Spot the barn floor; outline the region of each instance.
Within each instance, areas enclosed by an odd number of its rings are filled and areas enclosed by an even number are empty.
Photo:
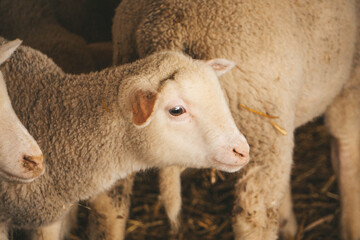
[[[234,185],[236,178],[235,174],[218,173],[216,183],[211,184],[210,170],[194,171],[183,176],[183,202],[182,227],[179,235],[172,235],[164,210],[160,203],[158,196],[157,180],[155,171],[150,171],[139,175],[136,180],[132,200],[132,206],[127,228],[126,239],[138,240],[165,239],[184,239],[188,240],[197,239],[229,240],[234,238],[231,225],[231,212],[234,199]],[[339,217],[340,213],[339,196],[334,173],[331,167],[329,136],[322,119],[318,120],[299,129],[296,134],[295,161],[292,178],[292,188],[296,215],[299,226],[299,233],[294,240],[330,240],[339,239]],[[86,239],[84,228],[80,223],[71,239]],[[80,222],[84,222],[88,209],[83,208],[80,213]]]

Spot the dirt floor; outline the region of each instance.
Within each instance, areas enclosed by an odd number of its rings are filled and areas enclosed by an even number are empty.
[[[157,178],[156,171],[149,171],[138,175],[134,188],[130,218],[128,222],[126,239],[139,240],[163,239],[210,240],[230,240],[234,238],[231,225],[231,214],[234,198],[234,184],[236,180],[236,174],[217,173],[216,183],[211,184],[210,170],[193,170],[183,175],[183,202],[182,227],[179,235],[172,235],[164,210],[159,200]],[[295,160],[292,178],[292,187],[296,217],[299,225],[299,233],[294,240],[330,240],[339,239],[339,215],[340,211],[339,198],[334,172],[331,167],[330,154],[330,138],[321,118],[299,129],[296,134],[296,147],[294,153]],[[77,234],[70,239],[87,239],[83,225],[77,227]],[[83,223],[89,210],[83,207],[80,214],[80,219]]]

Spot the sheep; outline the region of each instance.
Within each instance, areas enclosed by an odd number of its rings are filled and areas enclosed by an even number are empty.
[[[6,85],[0,70],[0,136],[0,175],[2,180],[26,183],[32,181],[43,174],[44,172],[43,158],[42,153],[37,143],[21,123],[13,109],[7,92]],[[0,46],[0,64],[4,63],[22,42],[19,40],[15,40]]]
[[[252,150],[251,155],[252,162],[240,173],[236,187],[236,196],[233,227],[236,239],[256,240],[263,239],[269,240],[277,238],[280,224],[280,233],[285,237],[294,236],[297,228],[292,208],[289,182],[292,162],[293,140],[293,132],[298,127],[325,113],[327,125],[333,137],[334,158],[337,168],[341,194],[342,208],[342,239],[360,239],[360,231],[359,140],[359,57],[359,49],[357,29],[358,17],[356,12],[359,8],[354,0],[314,1],[294,1],[226,0],[222,1],[160,0],[123,0],[116,10],[113,24],[114,60],[115,64],[128,62],[161,50],[175,50],[182,51],[197,59],[207,59],[217,57],[222,57],[233,60],[237,66],[236,70],[222,77],[220,81],[236,123],[248,140]],[[173,201],[165,201],[167,211],[175,226],[180,204],[179,178],[180,172],[172,169],[162,171],[160,188],[165,198]],[[270,115],[278,117],[277,119],[269,119]],[[254,110],[263,114],[254,114]]]
[[[19,38],[23,40],[25,44],[41,51],[51,57],[65,72],[74,73],[78,73],[89,72],[96,67],[91,51],[88,47],[86,41],[81,37],[73,33],[62,27],[56,18],[55,11],[52,6],[55,5],[49,0],[29,0],[25,1],[21,0],[0,0],[0,36],[10,39],[13,38]]]
[[[230,172],[240,170],[249,160],[249,147],[244,137],[237,128],[224,98],[217,76],[233,68],[233,62],[223,59],[215,59],[208,61],[193,60],[181,53],[165,51],[128,65],[104,69],[103,71],[79,75],[65,74],[48,56],[28,47],[20,47],[10,60],[0,69],[4,74],[14,108],[20,118],[39,143],[46,159],[47,170],[42,177],[25,185],[0,181],[0,200],[1,239],[7,239],[6,229],[10,226],[31,229],[41,227],[51,239],[61,238],[62,221],[73,204],[109,189],[116,181],[134,172],[151,167],[162,167],[176,165],[199,168],[204,167],[214,167]],[[218,66],[222,66],[222,71],[218,71]]]

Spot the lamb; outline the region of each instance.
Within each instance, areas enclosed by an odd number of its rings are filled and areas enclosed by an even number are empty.
[[[358,2],[353,0],[315,1],[295,1],[226,0],[222,1],[178,0],[123,0],[117,8],[113,24],[114,64],[125,63],[165,49],[182,51],[197,59],[207,59],[217,57],[222,57],[233,60],[237,65],[237,69],[230,74],[224,75],[220,80],[235,121],[248,140],[252,149],[251,156],[252,161],[241,173],[235,187],[237,192],[234,210],[235,219],[233,223],[236,239],[256,240],[263,239],[277,239],[280,222],[282,227],[280,231],[284,237],[294,236],[296,232],[296,221],[292,212],[289,182],[292,162],[293,133],[296,128],[326,112],[326,121],[333,137],[334,157],[335,166],[338,174],[342,205],[342,214],[341,218],[343,239],[360,239],[360,169],[359,148],[360,140],[359,121],[360,111],[359,48],[357,28],[358,18],[356,11]],[[171,170],[163,170],[161,179],[166,179],[160,185],[165,198],[178,198],[174,205],[165,206],[173,221],[176,220],[180,203],[179,179],[180,171]],[[253,110],[277,117],[271,121],[266,117],[254,113],[248,110]],[[110,224],[107,228],[116,228]]]
[[[44,173],[43,158],[42,153],[37,143],[21,123],[13,110],[6,88],[2,73],[0,71],[0,137],[0,175],[3,180],[21,182],[23,183],[32,181]],[[19,40],[15,40],[0,46],[0,64],[4,63],[22,42]]]
[[[132,64],[104,69],[100,72],[78,75],[65,74],[54,62],[42,53],[27,47],[20,47],[10,60],[2,68],[15,111],[42,147],[46,160],[47,170],[42,177],[26,185],[1,181],[0,185],[1,239],[7,239],[6,228],[10,226],[31,229],[41,227],[47,231],[45,235],[53,239],[60,238],[49,233],[58,233],[65,215],[74,203],[100,193],[111,187],[116,181],[134,172],[151,167],[162,167],[174,165],[181,165],[189,167],[215,167],[229,172],[240,170],[249,160],[249,147],[246,140],[236,127],[218,81],[217,74],[225,73],[233,67],[233,62],[223,59],[215,59],[208,61],[193,60],[180,53],[167,51],[155,54]]]

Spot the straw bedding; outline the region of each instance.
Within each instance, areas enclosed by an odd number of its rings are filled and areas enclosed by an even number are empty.
[[[236,174],[229,174],[218,172],[213,173],[209,170],[196,170],[185,172],[183,176],[183,200],[182,227],[179,234],[172,233],[158,195],[157,172],[153,170],[138,175],[135,182],[130,217],[127,227],[126,239],[139,240],[144,239],[148,240],[155,239],[184,239],[188,240],[197,239],[229,240],[234,239],[231,224],[231,215],[234,198],[234,184],[236,180]],[[321,118],[297,130],[296,135],[296,147],[294,153],[294,164],[292,178],[292,187],[296,217],[299,225],[299,231],[295,239],[304,240],[339,239],[339,225],[340,207],[339,196],[334,173],[331,166],[330,155],[330,137],[324,125],[322,117]],[[91,210],[81,205],[79,217],[79,224],[74,230],[70,239],[86,239],[85,228],[87,214],[91,214]]]

